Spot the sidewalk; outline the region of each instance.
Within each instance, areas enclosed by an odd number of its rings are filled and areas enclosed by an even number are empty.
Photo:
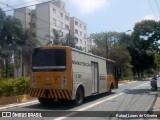
[[[158,86],[157,93],[158,91],[155,102],[152,109],[153,113],[155,111],[159,111],[160,113],[160,77],[157,82]]]
[[[159,86],[158,93],[158,94],[154,105],[152,109],[152,111],[159,111],[160,113],[160,88]]]

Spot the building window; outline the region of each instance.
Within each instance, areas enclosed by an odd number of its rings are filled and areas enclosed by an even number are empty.
[[[80,43],[82,44],[82,39],[80,39]]]
[[[60,27],[63,28],[63,24],[64,23],[60,22]]]
[[[75,42],[79,43],[78,42],[78,38],[75,38]]]
[[[65,25],[65,29],[69,30],[69,25]]]
[[[62,38],[64,35],[64,33],[62,31],[60,35]]]
[[[56,27],[56,19],[53,18],[53,23]]]
[[[63,13],[60,12],[61,17],[63,18]]]
[[[34,23],[32,23],[32,27],[36,27],[36,24]]]
[[[81,29],[82,25],[80,22],[80,27]]]
[[[86,46],[86,42],[85,40],[85,44]]]
[[[75,28],[75,33],[78,34],[78,30],[76,29]]]
[[[82,32],[80,30],[80,36],[82,36]]]
[[[65,19],[68,20],[69,20],[69,18],[66,14],[65,16]]]
[[[36,37],[36,34],[34,33],[32,33],[32,37]]]
[[[84,34],[84,38],[86,38],[86,34]]]
[[[84,26],[84,30],[86,30],[86,26]]]
[[[78,22],[76,21],[75,20],[75,25],[79,26],[78,25]]]
[[[53,13],[57,14],[56,13],[56,9],[54,8],[53,8]]]

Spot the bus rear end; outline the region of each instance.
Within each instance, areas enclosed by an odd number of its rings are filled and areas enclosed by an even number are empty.
[[[40,102],[40,103],[44,104],[52,102],[55,99],[64,99],[71,100],[72,98],[72,73],[71,60],[70,49],[69,47],[57,46],[51,46],[49,47],[42,47],[36,48],[33,50],[32,57],[32,72],[31,76],[30,95],[32,97],[37,97]]]

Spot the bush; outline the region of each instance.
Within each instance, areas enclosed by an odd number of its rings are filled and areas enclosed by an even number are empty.
[[[29,77],[21,77],[23,78],[14,79],[12,78],[8,79],[4,79],[0,78],[0,84],[1,82],[0,87],[0,96],[6,96],[19,95],[29,93]]]

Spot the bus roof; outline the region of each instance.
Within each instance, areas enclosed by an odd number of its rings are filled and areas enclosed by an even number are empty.
[[[85,54],[91,56],[101,59],[108,61],[106,62],[117,63],[115,61],[101,57],[93,54],[89,53],[76,49],[69,46],[55,45],[51,45],[53,46],[49,46],[37,47],[38,48],[42,48],[46,49],[51,48],[67,48],[77,52]]]

